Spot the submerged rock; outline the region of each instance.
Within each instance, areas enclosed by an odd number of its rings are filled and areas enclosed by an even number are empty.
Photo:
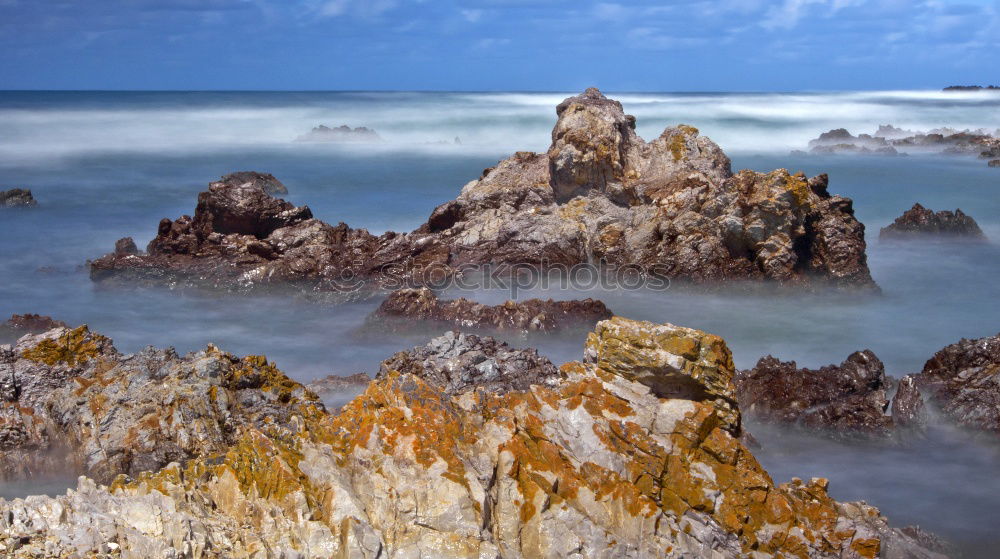
[[[597,322],[611,317],[613,313],[600,301],[592,299],[561,301],[533,299],[513,301],[491,306],[461,298],[441,301],[433,291],[426,288],[396,290],[392,293],[366,321],[366,327],[370,329],[411,329],[417,325],[425,326],[427,321],[480,329],[523,332],[548,331],[577,326],[593,327]]]
[[[346,125],[331,128],[324,125],[315,126],[310,132],[297,137],[296,141],[301,142],[377,142],[381,141],[381,137],[372,129],[365,127],[357,127],[353,129]]]
[[[10,190],[0,191],[0,208],[23,207],[32,207],[37,205],[36,201],[33,197],[31,191],[26,189],[15,188]]]
[[[554,380],[515,391],[470,390],[448,393],[425,377],[388,369],[336,417],[328,414],[310,400],[279,399],[274,403],[292,415],[287,421],[235,423],[228,449],[196,456],[151,472],[119,477],[107,488],[84,478],[65,496],[0,501],[0,545],[17,556],[119,555],[124,557],[219,556],[290,557],[462,557],[709,557],[942,558],[922,545],[923,534],[892,529],[876,509],[862,503],[839,503],[830,498],[825,478],[777,485],[722,421],[716,399],[656,396],[637,374],[636,364],[664,362],[663,351],[691,363],[669,373],[675,376],[687,371],[706,381],[705,393],[733,375],[731,364],[717,375],[703,375],[689,351],[690,346],[713,347],[713,352],[729,353],[720,340],[697,331],[616,320],[601,331],[651,332],[659,339],[616,344],[603,333],[604,344],[588,344],[588,363],[566,363]],[[177,392],[180,409],[187,405],[181,383],[164,382],[163,393]],[[165,430],[187,430],[189,421],[163,423]],[[169,407],[149,406],[149,413],[165,413]]]
[[[905,212],[890,225],[881,229],[880,234],[880,240],[891,239],[911,238],[915,236],[932,235],[969,238],[980,240],[985,240],[985,236],[974,219],[960,210],[935,212],[915,202],[913,207]]]
[[[929,401],[942,411],[944,415],[960,425],[1000,435],[1000,333],[996,336],[974,339],[963,339],[938,351],[915,377],[916,384],[928,395]]]
[[[852,353],[841,365],[830,365],[817,369],[798,368],[794,361],[784,362],[772,356],[761,358],[753,369],[740,371],[736,376],[737,400],[744,413],[763,421],[793,424],[826,431],[835,436],[888,435],[893,427],[893,419],[884,414],[890,402],[887,394],[888,387],[883,364],[871,350]]]
[[[701,284],[747,280],[765,280],[781,284],[874,288],[865,256],[864,226],[855,219],[851,200],[828,194],[826,175],[810,178],[781,169],[767,174],[744,170],[734,175],[722,149],[688,125],[668,129],[648,143],[634,133],[635,118],[625,114],[620,104],[591,89],[560,104],[551,147],[546,154],[519,152],[468,184],[456,199],[437,207],[423,226],[408,234],[388,233],[378,236],[340,224],[335,227],[314,219],[307,207],[298,208],[238,186],[213,184],[200,198],[194,217],[163,221],[147,254],[127,259],[108,255],[90,263],[93,280],[208,286],[244,290],[288,283],[313,292],[354,292],[401,285],[411,287],[486,266],[510,272],[522,266],[545,272],[590,264],[636,272],[641,279],[666,278]],[[239,226],[213,217],[218,210],[239,207]],[[219,198],[226,203],[209,208],[207,201]]]

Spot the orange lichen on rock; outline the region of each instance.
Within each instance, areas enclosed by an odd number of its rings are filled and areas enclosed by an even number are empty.
[[[93,334],[85,324],[74,329],[66,331],[57,338],[53,339],[46,339],[22,352],[24,358],[51,366],[62,363],[72,366],[85,363],[99,354],[101,345],[105,343],[110,344],[110,340],[99,334]]]

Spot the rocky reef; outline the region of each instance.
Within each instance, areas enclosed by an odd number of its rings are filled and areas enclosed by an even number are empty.
[[[428,322],[474,329],[515,332],[546,332],[573,327],[592,328],[598,321],[610,318],[613,313],[600,301],[592,299],[562,301],[534,299],[516,301],[510,300],[498,305],[487,305],[462,298],[441,301],[433,291],[427,288],[400,289],[390,294],[367,320],[364,328],[397,331],[428,327]]]
[[[996,336],[975,339],[963,339],[938,351],[925,365],[921,372],[914,376],[915,383],[927,396],[930,402],[947,417],[958,424],[970,428],[1000,435],[1000,334]]]
[[[348,292],[426,285],[428,274],[446,277],[483,267],[553,269],[597,263],[620,270],[630,267],[645,277],[666,278],[704,285],[747,280],[762,280],[783,285],[875,288],[867,266],[863,225],[855,218],[851,200],[829,194],[826,175],[810,178],[781,169],[766,174],[747,170],[734,174],[723,150],[689,126],[670,127],[649,143],[635,135],[635,118],[624,113],[621,105],[592,88],[559,104],[550,150],[544,154],[519,152],[466,185],[457,198],[436,208],[424,225],[407,235],[391,232],[378,236],[342,223],[334,226],[315,219],[307,207],[296,207],[244,185],[212,185],[200,197],[194,216],[162,221],[157,236],[142,255],[107,255],[90,263],[91,276],[95,281],[205,286],[239,291],[286,284],[313,292]]]
[[[880,240],[904,239],[922,236],[934,236],[985,240],[986,237],[974,219],[957,208],[954,212],[948,211],[941,211],[935,212],[915,202],[913,207],[905,212],[890,225],[881,229],[879,236]]]
[[[119,556],[124,557],[442,557],[716,557],[940,558],[918,531],[891,528],[877,510],[863,503],[841,503],[830,498],[824,478],[777,485],[738,439],[741,430],[729,350],[720,338],[695,330],[616,318],[600,323],[587,342],[584,361],[546,369],[540,383],[500,387],[470,382],[460,386],[439,377],[438,364],[454,351],[490,343],[457,336],[419,358],[432,366],[386,367],[360,396],[335,415],[328,414],[311,394],[260,357],[236,358],[213,348],[184,357],[153,349],[121,357],[108,340],[81,327],[22,338],[16,347],[3,349],[4,363],[23,387],[3,408],[39,430],[65,434],[67,446],[86,472],[112,483],[102,486],[85,477],[65,495],[0,501],[0,548],[11,557]],[[518,375],[520,361],[495,359],[499,377]]]
[[[822,154],[888,155],[893,156],[914,153],[933,153],[974,156],[984,159],[1000,158],[1000,130],[992,131],[984,129],[974,130],[958,130],[950,128],[942,128],[924,132],[905,130],[887,124],[881,126],[872,134],[860,134],[856,137],[844,128],[831,130],[822,134],[817,138],[809,142],[810,153]]]
[[[924,424],[923,401],[909,376],[901,382],[892,406],[892,417],[885,414],[890,405],[889,394],[890,387],[883,364],[873,352],[865,350],[851,354],[841,365],[830,365],[816,369],[798,368],[795,362],[783,362],[772,356],[761,358],[753,369],[738,371],[735,382],[740,409],[746,414],[762,421],[791,424],[818,430],[837,438],[851,438],[871,436],[883,437],[892,434],[897,425],[909,428],[919,428]]]
[[[0,208],[27,207],[37,206],[37,202],[34,198],[30,190],[26,189],[15,188],[13,189],[0,191]]]
[[[10,319],[0,324],[0,343],[12,341],[26,334],[35,334],[42,333],[55,328],[68,326],[63,322],[56,320],[51,317],[37,314],[28,313],[26,314],[13,314]]]
[[[372,129],[365,127],[360,127],[352,128],[346,125],[342,125],[337,127],[329,127],[324,125],[320,125],[315,127],[309,132],[300,136],[295,140],[299,142],[377,142],[381,141],[381,137]]]

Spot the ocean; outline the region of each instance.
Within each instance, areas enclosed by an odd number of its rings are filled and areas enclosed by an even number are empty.
[[[31,311],[89,327],[113,338],[120,351],[131,352],[150,344],[192,351],[211,343],[236,354],[265,354],[298,381],[307,381],[330,374],[376,373],[380,360],[440,333],[358,336],[354,331],[379,300],[334,305],[292,296],[235,296],[163,289],[109,289],[91,284],[84,263],[112,250],[116,239],[130,235],[143,247],[155,234],[159,219],[193,213],[197,193],[225,173],[245,169],[272,173],[289,187],[288,201],[309,205],[318,218],[373,231],[408,231],[422,224],[435,206],[455,197],[463,185],[515,151],[547,149],[557,103],[573,93],[299,92],[0,92],[0,188],[30,188],[39,202],[38,208],[0,212],[0,317]],[[1000,94],[989,92],[886,91],[819,93],[607,93],[637,117],[639,135],[652,140],[667,126],[683,123],[697,127],[730,154],[734,169],[787,169],[830,174],[830,192],[852,198],[857,215],[867,228],[869,263],[882,295],[703,293],[674,289],[663,292],[527,292],[520,296],[599,297],[618,315],[699,328],[725,337],[739,367],[749,367],[767,353],[811,367],[840,362],[856,349],[873,349],[893,377],[916,372],[940,348],[961,339],[994,335],[1000,330],[1000,171],[972,158],[941,156],[873,157],[792,155],[823,131],[843,127],[854,133],[871,133],[882,123],[918,131],[942,127],[1000,130]],[[831,478],[831,494],[838,499],[863,499],[877,506],[897,525],[915,523],[970,546],[992,544],[1000,517],[1000,446],[952,429],[936,428],[925,443],[845,445],[789,431],[751,425],[763,445],[756,453],[777,481],[818,476]],[[879,243],[878,231],[916,202],[936,210],[961,208],[975,218],[993,243]],[[373,127],[385,141],[375,144],[314,144],[293,141],[317,124]],[[509,341],[534,346],[558,363],[582,356],[583,332]],[[0,496],[59,491],[60,483],[0,488]],[[487,302],[504,300],[506,292],[464,294]]]

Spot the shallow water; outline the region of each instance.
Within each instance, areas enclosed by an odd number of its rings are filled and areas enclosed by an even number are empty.
[[[352,333],[379,301],[332,305],[284,296],[250,298],[160,289],[103,289],[90,283],[83,262],[110,251],[116,238],[132,235],[141,247],[154,236],[159,219],[193,212],[196,196],[210,180],[234,170],[271,171],[290,188],[289,201],[310,206],[318,218],[373,230],[409,230],[421,224],[435,206],[454,197],[465,183],[516,149],[545,149],[560,94],[276,93],[20,93],[0,93],[0,188],[30,187],[41,205],[36,209],[0,211],[0,316],[33,311],[89,326],[114,338],[119,350],[130,352],[149,344],[195,351],[210,342],[236,354],[264,353],[296,379],[306,381],[328,374],[374,373],[383,358],[437,334],[358,337]],[[734,168],[769,170],[779,167],[831,175],[830,192],[854,198],[857,215],[868,227],[869,261],[882,296],[668,292],[528,292],[521,296],[600,297],[618,315],[701,328],[725,337],[740,368],[769,353],[812,367],[840,361],[857,349],[872,348],[895,377],[918,370],[936,350],[961,338],[993,335],[1000,331],[1000,299],[995,279],[1000,271],[1000,248],[990,243],[878,243],[877,231],[917,201],[934,209],[963,208],[994,239],[1000,239],[1000,171],[973,159],[938,157],[863,158],[791,156],[787,153],[828,128],[847,126],[857,133],[888,122],[907,128],[1000,127],[1000,95],[890,92],[819,94],[629,94],[617,96],[639,119],[639,133],[649,138],[676,121],[696,125],[731,154]],[[846,446],[780,431],[762,430],[760,458],[776,479],[831,477],[834,497],[866,500],[878,506],[898,524],[915,523],[963,541],[988,540],[1000,521],[1000,480],[996,448],[949,431],[938,432],[925,443],[908,447]],[[376,145],[314,145],[290,141],[318,123],[373,126],[387,141]],[[581,357],[583,332],[510,341],[536,347],[557,362]],[[59,491],[59,483],[0,488],[0,495]],[[483,301],[503,301],[505,291],[473,294]],[[430,144],[459,137],[462,144]]]

